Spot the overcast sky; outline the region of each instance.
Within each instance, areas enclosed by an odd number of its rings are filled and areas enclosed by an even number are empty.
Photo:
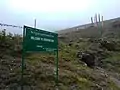
[[[37,21],[37,28],[39,28],[46,29],[50,31],[54,31],[62,29],[79,25],[83,24],[88,23],[90,22],[90,18],[96,14],[94,13],[99,13],[104,16],[104,20],[105,19],[115,18],[120,16],[120,0],[0,0],[0,23],[4,23],[16,25],[22,26],[25,25],[33,26],[34,24],[34,20],[36,17]],[[19,32],[21,31],[16,31]]]

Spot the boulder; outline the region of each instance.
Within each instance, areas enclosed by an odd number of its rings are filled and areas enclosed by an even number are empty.
[[[77,57],[80,59],[78,60],[82,60],[81,61],[86,63],[88,67],[92,67],[91,68],[95,66],[95,58],[94,54],[86,52],[78,52]]]

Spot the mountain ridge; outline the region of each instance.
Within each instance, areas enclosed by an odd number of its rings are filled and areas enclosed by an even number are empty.
[[[59,34],[68,33],[72,31],[76,31],[81,29],[85,29],[93,25],[91,24],[93,23],[87,23],[89,24],[85,24],[72,27],[61,30],[57,31],[58,33]],[[104,22],[104,25],[105,27],[110,25],[107,25],[116,21],[120,21],[120,17],[116,17],[118,18],[114,18],[102,21]],[[100,23],[101,23],[101,22],[100,21]]]

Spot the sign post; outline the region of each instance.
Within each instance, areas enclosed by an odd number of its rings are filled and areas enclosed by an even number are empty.
[[[57,48],[56,55],[56,86],[58,86],[58,50]]]
[[[24,74],[24,63],[25,53],[30,52],[56,52],[56,60],[55,62],[56,66],[55,64],[56,68],[56,72],[55,81],[57,86],[58,84],[58,34],[42,30],[26,26],[24,26],[23,31],[23,47],[22,58],[21,73],[22,73],[21,76],[21,90],[23,90],[23,82],[24,78],[23,80],[24,76],[23,78]]]
[[[23,28],[23,37],[22,50],[22,56],[21,69],[21,90],[23,90],[23,82],[24,78],[23,80],[24,70],[24,63],[25,51],[25,28]]]

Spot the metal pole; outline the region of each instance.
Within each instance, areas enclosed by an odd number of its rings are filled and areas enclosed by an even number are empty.
[[[57,49],[56,56],[56,86],[58,86],[58,51]]]
[[[22,53],[22,57],[21,68],[21,90],[24,90],[23,86],[23,82],[24,78],[23,80],[24,76],[23,78],[24,72],[24,63],[25,51],[25,45],[24,47],[25,43],[25,26],[23,29],[23,43],[22,48],[23,46],[22,50],[23,49]]]
[[[34,24],[34,28],[36,28],[36,20],[35,18]]]
[[[58,78],[59,73],[58,68],[58,39],[57,41],[57,45],[56,58],[56,77],[55,75],[56,79],[55,82],[56,80],[56,86],[58,86],[58,80],[59,76]]]

